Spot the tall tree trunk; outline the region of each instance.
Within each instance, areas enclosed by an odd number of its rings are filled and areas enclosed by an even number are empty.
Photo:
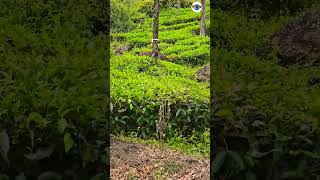
[[[152,53],[152,57],[158,58],[159,56],[158,38],[159,21],[159,0],[154,0],[154,4],[153,21],[153,32]]]
[[[178,13],[180,16],[180,12],[181,4],[180,0],[177,0],[177,5]]]
[[[200,27],[200,36],[205,36],[206,34],[206,26],[205,21],[206,21],[205,6],[205,0],[201,0],[202,8],[201,14]]]

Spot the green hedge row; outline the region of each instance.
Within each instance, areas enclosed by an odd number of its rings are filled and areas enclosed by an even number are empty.
[[[0,158],[0,179],[24,178],[29,179],[59,179],[63,178],[72,179],[86,179],[102,177],[106,167],[106,153],[104,149],[106,145],[107,105],[106,82],[107,72],[106,62],[104,62],[106,49],[106,36],[97,31],[104,30],[92,21],[103,17],[102,11],[103,5],[101,1],[43,1],[20,0],[16,1],[0,1],[0,8],[0,43],[0,147],[1,151]]]
[[[204,132],[206,126],[208,128],[208,100],[209,94],[208,83],[197,83],[195,79],[194,74],[197,68],[192,68],[168,62],[158,60],[143,56],[139,57],[128,53],[121,56],[113,56],[111,59],[111,81],[112,121],[113,132],[118,133],[122,131],[139,131],[139,135],[145,137],[154,137],[156,132],[156,122],[159,118],[158,115],[160,104],[167,97],[171,104],[171,116],[169,121],[167,137],[171,138],[178,132],[187,136],[192,136],[192,126],[200,132]]]

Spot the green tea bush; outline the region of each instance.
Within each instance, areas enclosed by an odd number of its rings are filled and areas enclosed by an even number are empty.
[[[122,42],[126,41],[127,38],[126,38],[125,34],[120,34],[122,33],[116,34],[118,33],[113,33],[111,36],[111,40],[114,42]]]
[[[107,110],[106,77],[105,46],[106,36],[101,33],[93,32],[91,21],[92,17],[102,18],[102,3],[93,1],[57,1],[37,2],[31,1],[0,1],[0,42],[0,75],[0,147],[1,151],[0,160],[0,173],[1,179],[12,179],[16,178],[37,179],[49,178],[58,179],[89,179],[96,175],[101,177],[105,169],[106,160],[104,148],[106,147],[106,114]]]
[[[189,26],[197,24],[194,22],[189,22],[187,23],[183,23],[175,25],[167,26],[162,26],[158,29],[161,31],[166,31],[177,30],[183,28],[189,27]]]
[[[168,62],[163,62],[144,56],[138,57],[129,53],[122,56],[116,56],[112,57],[111,66],[111,85],[112,91],[111,95],[112,105],[112,125],[114,133],[118,133],[122,130],[134,131],[138,131],[140,136],[145,137],[155,137],[156,129],[156,122],[158,119],[159,106],[164,97],[170,99],[172,115],[169,121],[170,130],[177,132],[183,133],[187,136],[191,134],[193,127],[202,132],[208,125],[208,98],[209,94],[208,89],[208,84],[200,84],[195,81],[194,72],[197,70]],[[167,137],[170,138],[173,132],[169,131]]]
[[[159,118],[157,115],[159,108],[161,100],[155,99],[148,102],[140,103],[144,101],[136,102],[130,99],[121,99],[123,100],[112,101],[112,121],[113,133],[118,133],[125,130],[129,132],[131,131],[138,132],[138,135],[143,138],[147,138],[156,137],[156,122]],[[190,101],[185,102],[178,98],[171,98],[172,102],[171,107],[170,105],[172,116],[167,123],[166,139],[168,139],[176,137],[176,134],[182,135],[187,138],[192,136],[192,131],[196,131],[200,133],[205,131],[205,128],[208,127],[208,106],[203,102],[197,103]],[[162,95],[162,97],[170,98],[170,95],[166,96]],[[184,95],[178,95],[178,97],[185,98]]]
[[[199,46],[204,45],[208,45],[210,43],[209,38],[203,37],[205,38],[200,38],[197,36],[192,36],[192,37],[178,41],[175,45],[182,45],[186,46],[191,45],[197,45]]]
[[[149,17],[152,17],[153,13],[153,0],[132,0],[134,1],[127,0],[133,4],[136,4],[136,7],[140,7],[138,9],[139,12],[144,13]],[[164,0],[160,0],[159,2],[160,7],[160,11],[165,13],[166,12],[171,10],[172,11],[176,11],[177,1]],[[193,1],[189,0],[181,0],[181,7],[184,8],[191,8]]]
[[[171,46],[167,48],[162,52],[165,54],[169,54],[167,55],[174,53],[181,53],[185,51],[191,50],[197,47],[196,45],[187,46],[185,45],[173,45],[175,46]]]
[[[129,134],[132,132],[137,133],[138,136],[146,138],[156,137],[156,122],[160,119],[158,114],[161,102],[168,97],[170,104],[171,115],[167,123],[166,140],[172,144],[182,144],[176,142],[181,135],[185,138],[183,142],[188,143],[205,144],[210,139],[205,139],[201,138],[205,132],[208,124],[209,107],[208,109],[209,87],[209,83],[198,83],[195,78],[194,74],[203,64],[208,63],[209,49],[209,37],[200,37],[196,34],[192,34],[194,30],[199,29],[199,20],[200,16],[194,13],[189,9],[180,9],[180,14],[174,9],[163,10],[160,15],[160,20],[159,43],[160,53],[165,55],[169,58],[169,62],[157,60],[146,56],[137,56],[136,53],[151,51],[152,25],[152,19],[146,19],[144,23],[138,28],[130,32],[121,34],[112,34],[115,44],[118,41],[127,41],[133,49],[121,56],[112,56],[111,61],[111,89],[112,129],[115,134],[122,132]],[[208,145],[200,151],[208,152]],[[190,22],[195,18],[197,22]],[[171,16],[175,12],[177,16]]]

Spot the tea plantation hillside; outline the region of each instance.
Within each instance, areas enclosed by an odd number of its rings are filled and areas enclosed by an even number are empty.
[[[226,177],[230,179],[248,179],[252,178],[263,179],[312,179],[319,178],[320,139],[319,123],[320,95],[320,85],[319,80],[320,70],[318,66],[300,66],[284,67],[279,64],[278,48],[273,45],[272,38],[285,25],[304,12],[279,16],[271,15],[261,18],[257,15],[215,9],[212,22],[215,47],[212,51],[214,55],[213,77],[215,102],[214,106],[213,131],[215,149],[214,153],[213,172],[218,179]],[[160,104],[166,97],[170,97],[172,113],[167,130],[167,143],[182,136],[187,142],[200,143],[194,148],[201,151],[206,141],[203,137],[208,118],[209,84],[195,81],[194,74],[200,67],[209,62],[209,37],[199,37],[199,15],[188,9],[180,9],[180,15],[177,9],[170,9],[160,12],[160,29],[159,36],[161,52],[170,60],[166,61],[157,60],[144,56],[138,56],[137,53],[151,51],[152,25],[152,19],[148,18],[134,30],[128,33],[112,33],[112,45],[115,53],[112,57],[111,68],[113,112],[113,126],[116,133],[121,130],[134,131],[138,136],[146,137],[155,134],[157,116]],[[127,47],[123,55],[117,53],[120,47]]]
[[[128,33],[118,33],[112,34],[112,41],[113,53],[111,59],[111,88],[112,110],[112,126],[115,133],[125,130],[137,132],[142,137],[155,137],[156,129],[156,122],[158,119],[158,113],[160,105],[165,99],[169,100],[171,112],[166,137],[170,138],[182,135],[189,137],[195,132],[198,137],[205,132],[208,125],[209,82],[197,82],[194,74],[201,66],[209,62],[209,37],[198,37],[200,14],[195,13],[189,9],[181,9],[180,13],[175,9],[164,11],[160,14],[159,45],[160,53],[165,55],[169,60],[164,61],[146,56],[138,56],[138,52],[147,52],[151,51],[152,28],[152,19],[148,17],[140,27]],[[122,55],[114,52],[123,47],[129,47],[130,51],[125,51]],[[208,152],[209,143],[203,148]],[[206,25],[209,26],[209,19]]]

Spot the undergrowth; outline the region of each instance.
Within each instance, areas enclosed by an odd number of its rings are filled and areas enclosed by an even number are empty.
[[[197,138],[194,131],[190,139],[186,139],[186,138],[178,134],[169,139],[165,142],[158,141],[156,138],[152,138],[146,139],[139,138],[138,134],[134,132],[128,133],[130,134],[125,133],[121,133],[118,135],[113,137],[121,140],[135,143],[139,143],[151,145],[152,147],[159,148],[167,148],[175,150],[178,152],[181,152],[190,155],[194,156],[209,157],[210,142],[209,138],[210,132],[209,134],[209,129],[206,129],[204,133],[202,133],[200,137],[202,139],[197,139]]]

